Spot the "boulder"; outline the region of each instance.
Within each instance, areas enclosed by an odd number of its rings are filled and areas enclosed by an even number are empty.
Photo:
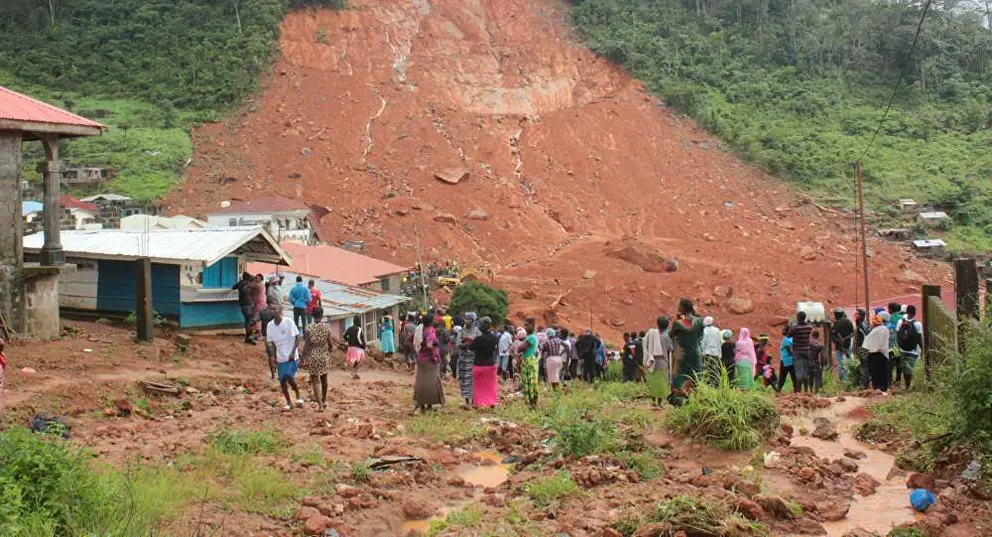
[[[607,255],[634,265],[649,273],[658,273],[673,272],[678,270],[678,261],[669,258],[649,244],[636,239],[624,239],[619,247],[606,251]]]
[[[400,207],[398,207],[393,209],[393,214],[400,217],[408,215],[410,211],[408,208]]]
[[[921,275],[911,270],[906,269],[897,279],[902,283],[913,285],[922,285],[927,283],[927,279]]]
[[[733,297],[728,300],[726,304],[729,312],[736,315],[744,315],[753,312],[755,308],[753,301],[746,297]]]
[[[845,457],[857,460],[862,460],[867,458],[867,454],[864,452],[859,450],[855,450],[848,448],[844,448],[844,455]]]
[[[759,504],[764,511],[776,519],[783,520],[790,520],[795,518],[787,502],[782,497],[773,495],[759,495],[754,498],[755,502]]]
[[[812,479],[816,474],[816,471],[811,467],[807,466],[800,469],[798,473],[798,476],[803,479],[806,480]]]
[[[487,212],[483,210],[479,209],[471,210],[468,215],[468,219],[480,221],[484,221],[488,220],[489,216]]]
[[[809,261],[816,260],[817,256],[816,250],[810,246],[805,246],[800,250],[800,254],[801,259]]]
[[[435,172],[435,178],[445,183],[454,185],[468,178],[470,174],[470,171],[464,168],[448,168]]]
[[[835,440],[839,435],[834,424],[824,417],[817,417],[813,419],[815,428],[811,435],[812,436],[824,440]]]
[[[936,481],[932,475],[924,473],[911,473],[906,483],[907,489],[924,489],[930,491],[936,491]]]
[[[449,213],[440,213],[435,215],[433,219],[435,222],[451,224],[457,224],[457,218],[453,215]]]
[[[817,504],[817,512],[824,521],[831,522],[842,520],[846,517],[850,509],[850,505],[846,503],[838,503],[828,500]]]
[[[744,498],[737,498],[734,503],[733,509],[749,520],[758,521],[766,519],[767,516],[763,508],[755,501]]]
[[[583,278],[588,280],[591,279],[595,278],[597,274],[597,272],[593,270],[585,270],[582,276]]]
[[[870,475],[863,473],[859,473],[855,475],[852,486],[853,490],[858,494],[862,496],[869,496],[875,493],[876,489],[881,483]]]
[[[308,520],[313,517],[322,515],[317,508],[309,506],[303,506],[298,509],[294,517],[297,521],[304,521]]]
[[[427,519],[433,516],[440,508],[440,504],[425,498],[420,498],[412,497],[404,501],[402,507],[404,515],[409,519],[414,520],[418,520]]]
[[[859,467],[857,463],[852,460],[847,458],[836,459],[835,463],[839,465],[845,472],[850,473],[854,473],[858,471]]]
[[[723,285],[714,287],[714,296],[722,298],[728,298],[733,296],[734,290],[732,286],[726,286]]]
[[[303,529],[305,535],[310,536],[323,536],[324,532],[331,520],[331,519],[323,515],[318,514],[307,519]]]

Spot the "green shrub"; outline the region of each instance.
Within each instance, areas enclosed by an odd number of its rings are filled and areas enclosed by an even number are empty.
[[[509,310],[509,299],[506,291],[494,288],[482,282],[472,281],[458,286],[453,293],[450,303],[449,309],[453,314],[460,315],[469,312],[474,312],[478,314],[479,318],[490,317],[494,325],[504,323]]]
[[[250,430],[236,430],[222,429],[214,434],[210,441],[211,445],[221,453],[233,455],[247,455],[270,454],[279,452],[285,444],[277,431],[267,429],[254,431]]]
[[[965,342],[966,346],[966,354],[960,366],[953,368],[950,388],[954,409],[950,415],[956,418],[955,430],[959,431],[969,439],[982,446],[992,446],[992,329],[982,328],[970,331]]]
[[[713,387],[705,383],[698,383],[695,390],[683,406],[670,410],[666,420],[669,427],[676,432],[687,435],[720,449],[742,451],[756,447],[776,433],[779,427],[779,416],[772,395],[763,389],[742,390],[732,387],[724,370],[719,387]]]
[[[693,535],[707,535],[727,537],[765,536],[769,531],[758,523],[751,522],[732,512],[723,504],[683,495],[658,503],[648,518],[649,522],[667,526],[667,530],[660,535],[670,536],[682,531]]]
[[[354,465],[351,470],[351,476],[354,482],[361,484],[368,483],[371,477],[372,471],[371,467],[366,463],[360,463]]]
[[[602,452],[612,445],[615,440],[615,427],[608,421],[597,419],[593,414],[567,408],[559,408],[557,412],[549,417],[547,425],[557,432],[555,439],[557,451],[560,455],[578,458]]]

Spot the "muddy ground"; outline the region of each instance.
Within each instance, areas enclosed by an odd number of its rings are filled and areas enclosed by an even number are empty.
[[[89,447],[99,460],[123,468],[137,464],[177,472],[176,493],[189,495],[184,508],[164,524],[167,535],[192,535],[195,527],[205,534],[240,536],[338,535],[343,536],[472,535],[667,536],[682,528],[647,523],[656,503],[682,496],[726,510],[722,535],[753,535],[756,528],[774,535],[869,535],[858,529],[886,533],[893,525],[914,524],[932,536],[965,537],[991,534],[989,508],[966,483],[951,476],[912,476],[895,468],[893,455],[852,438],[852,427],[871,416],[863,396],[849,395],[832,399],[786,396],[777,398],[783,415],[782,433],[754,452],[724,453],[669,434],[663,424],[665,411],[633,386],[604,385],[596,390],[577,385],[562,399],[544,392],[539,413],[530,412],[503,387],[504,404],[495,413],[456,409],[457,386],[448,384],[449,405],[430,417],[412,415],[412,376],[387,362],[372,363],[357,381],[339,369],[332,372],[328,412],[319,414],[311,405],[282,414],[279,390],[268,378],[260,347],[245,346],[235,335],[194,335],[183,351],[173,333],[161,332],[153,344],[135,344],[127,327],[90,322],[66,322],[66,337],[52,342],[17,343],[7,348],[11,369],[7,393],[7,425],[19,425],[40,411],[65,417],[72,429],[72,442]],[[573,410],[587,404],[615,428],[622,450],[578,458],[558,456],[554,431],[542,426],[542,417],[553,416],[557,406]],[[277,447],[249,456],[247,465],[237,466],[218,454],[218,436],[228,432],[262,431],[280,440]],[[909,510],[907,481],[932,480],[939,503],[924,516]],[[180,396],[151,396],[138,387],[138,380],[160,380],[183,388]]]

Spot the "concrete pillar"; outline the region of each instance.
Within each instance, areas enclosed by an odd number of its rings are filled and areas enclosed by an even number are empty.
[[[22,197],[21,184],[21,154],[22,136],[20,132],[12,131],[0,131],[0,313],[10,329],[20,330],[21,312],[21,286],[17,280],[23,264],[22,246],[23,222],[21,212]]]
[[[60,332],[58,281],[60,268],[32,266],[24,269],[23,280],[24,311],[22,326],[22,335],[34,338],[48,339],[58,337]]]
[[[47,266],[64,265],[65,258],[60,239],[60,227],[61,211],[60,200],[61,164],[58,159],[57,135],[47,135],[41,140],[45,149],[47,161],[44,167],[43,177],[44,181],[44,211],[43,215],[44,235],[44,243],[40,253],[40,264]]]

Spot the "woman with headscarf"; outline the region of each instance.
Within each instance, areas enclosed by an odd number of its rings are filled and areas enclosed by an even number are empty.
[[[418,351],[416,364],[416,374],[414,388],[414,400],[421,412],[425,413],[435,405],[444,405],[444,394],[441,382],[441,367],[440,348],[433,318],[426,318],[424,324],[423,337]]]
[[[704,371],[709,383],[713,386],[717,386],[720,382],[721,358],[721,336],[720,329],[714,324],[714,320],[712,316],[708,316],[703,319],[704,328],[701,345],[701,349]]]
[[[529,317],[525,322],[527,335],[520,347],[522,354],[520,370],[521,383],[521,391],[530,407],[535,408],[538,402],[539,390],[538,384],[539,380],[538,364],[539,342],[535,332],[535,320]]]
[[[561,375],[564,363],[565,346],[557,335],[556,330],[548,328],[546,332],[547,338],[542,347],[542,354],[545,358],[545,364],[547,375],[547,380],[551,385],[553,389],[558,390],[561,380]]]
[[[465,314],[465,326],[460,334],[458,368],[458,375],[460,387],[460,393],[464,401],[465,407],[471,407],[473,403],[474,392],[473,387],[473,370],[475,359],[475,352],[471,349],[471,345],[474,339],[480,335],[477,323],[478,316],[473,312],[469,312]]]
[[[678,316],[671,328],[671,335],[681,355],[672,384],[672,392],[669,401],[676,405],[680,405],[692,390],[694,383],[702,371],[700,355],[700,345],[704,327],[701,319],[695,313],[693,302],[687,298],[681,298],[678,304]]]
[[[757,361],[754,343],[750,336],[750,330],[745,327],[740,329],[739,335],[735,348],[735,354],[734,358],[736,371],[735,375],[738,385],[743,388],[749,389],[753,387],[753,381],[755,374],[755,369]]]
[[[889,334],[885,318],[881,315],[874,315],[871,319],[871,330],[865,338],[862,347],[867,354],[867,365],[872,385],[876,389],[880,390],[883,394],[887,394],[888,388],[888,363],[887,356],[890,349]]]
[[[387,359],[391,359],[393,354],[396,352],[395,337],[395,332],[392,318],[389,316],[385,316],[382,325],[380,333],[380,349],[382,353],[386,355]]]
[[[473,339],[470,345],[470,349],[475,355],[472,369],[473,401],[475,407],[493,407],[499,404],[498,387],[498,368],[496,361],[498,338],[491,330],[492,320],[488,317],[483,317],[479,322],[479,335]]]
[[[733,384],[736,377],[736,364],[735,360],[736,348],[736,342],[733,338],[733,332],[729,329],[724,329],[721,333],[721,359],[724,369],[727,373],[729,381]]]

